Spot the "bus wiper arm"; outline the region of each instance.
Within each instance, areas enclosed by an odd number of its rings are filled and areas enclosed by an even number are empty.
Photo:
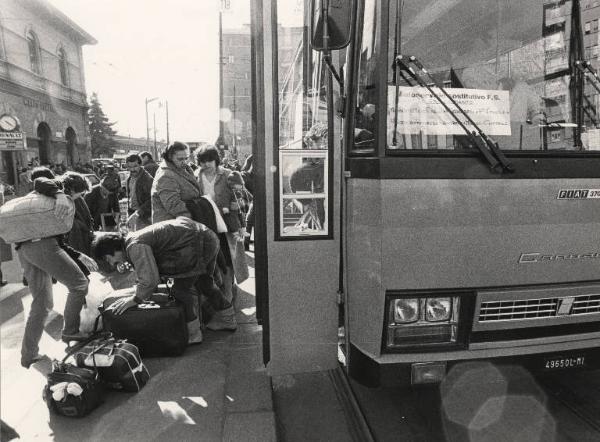
[[[478,140],[482,140],[487,148],[491,151],[494,156],[498,160],[501,165],[503,170],[510,172],[514,171],[513,167],[499,147],[498,143],[490,138],[475,122],[461,106],[455,101],[441,84],[436,81],[431,74],[427,71],[419,60],[415,56],[411,56],[409,60],[431,79],[432,83],[443,92],[446,97],[460,112],[470,123],[476,130],[479,137],[477,138],[474,131],[473,134]]]
[[[449,99],[460,112],[463,115],[478,129],[478,133],[468,129],[460,118],[436,92],[405,61],[404,55],[398,55],[394,61],[401,69],[405,71],[422,87],[426,88],[431,95],[435,98],[456,121],[463,130],[471,142],[480,152],[485,159],[489,164],[492,172],[500,165],[504,171],[513,171],[512,165],[511,165],[495,143],[486,135],[479,128],[466,113],[445,90],[432,78],[433,82]],[[428,73],[420,64],[416,58],[411,56],[407,59],[416,65],[430,77]]]
[[[592,86],[600,93],[600,78],[597,72],[593,67],[589,61],[583,60],[575,60],[575,66],[583,73],[585,77],[589,78],[588,73],[592,75],[594,81],[591,82]]]

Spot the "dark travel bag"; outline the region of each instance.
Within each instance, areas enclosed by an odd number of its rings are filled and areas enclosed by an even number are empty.
[[[149,381],[150,375],[141,358],[138,349],[135,345],[123,340],[116,339],[110,335],[99,337],[87,343],[72,353],[78,367],[96,368],[102,381],[109,389],[137,392]]]
[[[110,297],[105,299],[99,309],[102,317],[103,329],[112,333],[116,338],[125,339],[138,347],[140,353],[143,357],[178,356],[184,353],[187,346],[188,334],[183,306],[175,300],[165,295],[153,295],[152,300],[140,304],[127,310],[121,315],[115,315],[110,305],[121,297]]]
[[[43,397],[50,411],[54,413],[69,417],[82,417],[87,415],[102,402],[104,391],[98,377],[98,373],[95,369],[81,368],[69,363],[65,362],[70,355],[69,353],[62,361],[53,360],[52,367],[52,372],[47,375],[47,383],[43,392]]]

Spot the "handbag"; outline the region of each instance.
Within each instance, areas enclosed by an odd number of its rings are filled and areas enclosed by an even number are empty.
[[[244,246],[244,242],[236,241],[235,248],[235,257],[234,261],[235,265],[235,278],[238,284],[241,283],[249,278],[249,273],[248,266],[246,262],[246,254]]]
[[[69,352],[62,361],[54,360],[52,364],[52,372],[47,375],[47,383],[43,391],[43,397],[50,411],[50,412],[69,417],[82,417],[87,415],[101,403],[103,399],[103,388],[98,378],[98,374],[97,370],[90,368],[82,368],[66,362],[66,360],[71,356]]]

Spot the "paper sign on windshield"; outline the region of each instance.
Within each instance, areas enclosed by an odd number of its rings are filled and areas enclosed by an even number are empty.
[[[396,131],[400,134],[449,135],[465,135],[464,131],[455,119],[443,106],[425,87],[399,87],[397,122]],[[448,93],[480,128],[484,132],[488,135],[511,135],[509,91],[456,88],[444,88]],[[388,95],[387,129],[388,133],[392,133],[395,123],[396,86],[388,86]],[[441,97],[451,110],[459,117],[461,122],[471,131],[476,130],[473,126],[438,88],[433,88],[434,92]]]

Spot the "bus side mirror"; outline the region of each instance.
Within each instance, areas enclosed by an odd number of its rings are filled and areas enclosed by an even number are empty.
[[[324,36],[324,29],[323,25],[324,21],[324,7],[328,4],[327,10],[328,14],[328,28],[329,40],[327,50],[337,50],[342,49],[349,45],[351,36],[351,24],[352,12],[354,8],[354,0],[311,0],[311,25],[310,29],[311,41],[311,48],[316,51],[325,51]]]

